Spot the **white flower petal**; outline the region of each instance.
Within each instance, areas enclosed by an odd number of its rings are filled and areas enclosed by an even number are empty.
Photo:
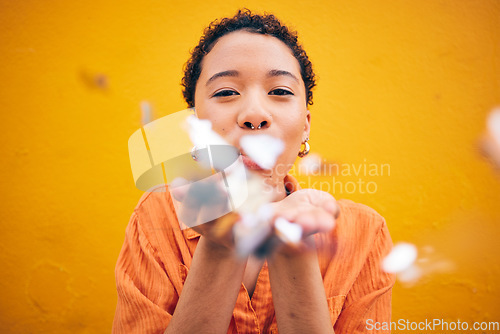
[[[254,215],[244,215],[242,219],[233,226],[233,230],[235,242],[235,248],[240,257],[246,257],[255,251],[265,240],[269,236],[271,228],[268,222],[261,221]]]
[[[244,200],[239,202],[238,209],[238,213],[257,213],[261,207],[271,201],[271,192],[266,189],[266,185],[261,177],[252,173],[247,173],[245,179],[241,182],[245,182],[244,189],[242,185],[240,188],[244,193]]]
[[[297,224],[290,222],[284,218],[278,217],[275,221],[275,227],[278,233],[277,233],[280,238],[283,241],[287,243],[297,243],[301,240],[303,231],[301,226]]]
[[[416,265],[411,265],[410,267],[404,270],[397,275],[399,281],[406,283],[415,283],[422,275],[422,270]]]
[[[253,228],[258,225],[258,218],[257,216],[253,214],[248,213],[246,214],[241,214],[241,221],[240,219],[241,224],[245,227],[249,229]]]
[[[489,115],[487,121],[487,125],[488,131],[492,137],[496,142],[496,145],[500,146],[500,108],[497,108],[492,111]]]
[[[310,175],[318,173],[320,171],[322,164],[322,160],[320,155],[316,153],[311,153],[300,160],[299,165],[299,173],[305,175]]]
[[[392,251],[385,257],[382,263],[382,268],[385,272],[392,273],[398,273],[402,272],[410,267],[415,261],[417,257],[417,248],[413,244],[407,243],[399,243],[393,247]]]
[[[192,115],[187,118],[189,136],[194,145],[199,149],[203,148],[209,145],[230,145],[218,134],[212,130],[212,123],[208,120],[202,120],[193,115]]]
[[[270,221],[274,213],[273,207],[268,203],[264,203],[266,204],[261,205],[258,210],[257,213],[257,217],[261,220],[266,221]]]
[[[262,134],[257,135],[249,135],[243,136],[240,140],[240,144],[244,152],[256,163],[262,168],[267,169],[273,168],[279,155],[283,152],[284,148],[284,144],[281,140],[268,135]]]

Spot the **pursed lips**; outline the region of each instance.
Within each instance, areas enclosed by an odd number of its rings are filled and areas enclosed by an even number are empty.
[[[242,151],[240,151],[240,155],[244,164],[248,169],[255,170],[265,170],[260,166],[253,160]]]

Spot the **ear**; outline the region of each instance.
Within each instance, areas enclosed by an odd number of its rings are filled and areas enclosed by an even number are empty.
[[[303,134],[302,138],[302,142],[305,142],[306,139],[309,138],[310,134],[311,120],[311,114],[309,110],[307,110],[305,115],[306,119],[305,121]]]

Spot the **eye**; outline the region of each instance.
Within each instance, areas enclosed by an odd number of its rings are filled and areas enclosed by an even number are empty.
[[[269,95],[276,95],[280,96],[289,95],[295,95],[292,92],[286,89],[281,88],[277,88],[269,92]]]
[[[226,97],[235,95],[239,95],[239,93],[233,90],[230,90],[227,89],[219,91],[212,96],[214,97]]]

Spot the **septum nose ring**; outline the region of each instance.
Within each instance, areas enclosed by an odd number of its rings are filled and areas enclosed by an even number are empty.
[[[249,126],[251,130],[255,130],[255,126],[250,122],[245,122],[245,125]],[[262,123],[260,123],[258,127],[257,128],[257,129],[261,129],[262,125]]]

